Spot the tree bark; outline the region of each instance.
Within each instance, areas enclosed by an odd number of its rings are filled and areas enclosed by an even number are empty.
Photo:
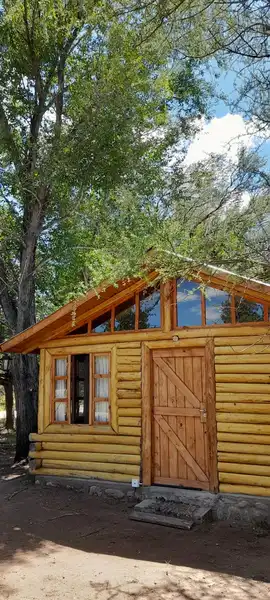
[[[15,463],[27,457],[29,448],[29,432],[37,432],[37,415],[38,393],[38,368],[37,357],[34,355],[16,355],[13,359],[12,371],[13,373],[13,379],[16,401],[17,418],[16,423],[16,442]]]
[[[10,430],[14,428],[13,412],[13,387],[11,378],[7,378],[4,383],[5,399],[6,420],[5,425],[6,430]]]
[[[20,267],[21,274],[18,289],[17,312],[17,319],[16,328],[18,333],[30,327],[36,322],[35,299],[35,263],[37,242],[43,217],[43,210],[48,194],[48,190],[46,186],[41,186],[37,195],[38,199],[30,211],[25,210],[24,221],[24,233],[22,244]],[[13,381],[16,400],[17,419],[16,422],[16,442],[15,463],[27,457],[29,448],[29,434],[37,431],[38,382],[38,364],[36,355],[18,355],[13,360]]]

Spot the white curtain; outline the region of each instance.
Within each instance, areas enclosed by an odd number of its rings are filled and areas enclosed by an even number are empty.
[[[107,378],[102,378],[104,377],[96,379],[95,380],[95,397],[98,398],[108,398],[109,396],[109,379]]]
[[[67,359],[65,358],[63,359],[56,359],[55,364],[55,375],[58,376],[67,376]]]
[[[55,405],[55,421],[62,421],[62,422],[67,420],[67,406],[65,402],[56,402]]]
[[[66,398],[67,396],[67,380],[55,380],[55,397],[58,398]]]
[[[95,405],[95,421],[98,422],[108,422],[109,420],[109,403],[106,401],[102,402],[96,402]]]
[[[109,357],[107,356],[95,356],[95,374],[102,374],[104,375],[109,374]]]

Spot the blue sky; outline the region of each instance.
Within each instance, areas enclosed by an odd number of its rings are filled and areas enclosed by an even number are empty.
[[[212,117],[209,121],[203,120],[201,131],[192,142],[189,149],[187,160],[188,165],[200,160],[207,159],[209,153],[222,153],[226,154],[234,161],[236,162],[237,152],[242,144],[247,148],[251,149],[260,146],[259,152],[267,161],[270,168],[270,141],[259,139],[253,134],[254,130],[251,122],[245,119],[240,110],[232,112],[231,104],[237,97],[235,89],[235,85],[237,74],[232,70],[220,74],[218,79],[214,79],[214,70],[210,68],[205,78],[217,88],[218,98],[212,101],[211,106],[211,113]],[[222,99],[222,95],[227,96],[228,100]]]

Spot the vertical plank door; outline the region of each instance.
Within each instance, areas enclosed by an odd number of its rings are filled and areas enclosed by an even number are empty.
[[[204,390],[205,372],[205,348],[193,348],[191,349],[175,349],[153,350],[152,357],[153,381],[152,434],[152,481],[157,484],[172,485],[177,485],[191,488],[210,489],[209,448],[207,427],[208,417],[206,404],[207,396]]]

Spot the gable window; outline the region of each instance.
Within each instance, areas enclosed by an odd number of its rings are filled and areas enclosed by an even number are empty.
[[[142,291],[139,296],[139,329],[161,328],[161,314],[160,293],[160,289],[149,288]]]
[[[90,332],[98,334],[107,332],[136,331],[146,329],[156,329],[161,327],[161,298],[160,289],[152,286],[137,293],[119,304],[112,307],[112,309],[92,319]]]
[[[52,402],[51,421],[55,423],[90,424],[90,425],[109,424],[110,420],[110,354],[98,354],[93,353],[74,355],[53,359],[52,376]]]
[[[206,287],[204,290],[205,299],[205,303],[206,325],[232,323],[231,314],[231,296],[225,291],[210,287]]]
[[[115,310],[114,331],[126,331],[135,329],[135,301],[134,296],[128,300],[120,305],[116,306]]]
[[[205,326],[246,323],[251,322],[262,322],[268,320],[268,304],[261,303],[237,296],[234,293],[230,294],[225,290],[210,286],[205,287],[201,284],[194,281],[189,281],[182,279],[177,279],[175,285],[175,301],[174,324],[176,327],[195,326]]]
[[[111,330],[111,311],[101,315],[97,318],[92,321],[92,326],[91,331],[95,333],[99,333],[108,332]]]
[[[235,300],[235,318],[237,323],[260,321],[264,321],[264,306],[259,303],[250,301],[242,297],[237,297],[236,295]]]
[[[202,326],[202,312],[201,291],[199,286],[196,282],[179,279],[177,280],[176,291],[177,315],[177,327],[190,326]]]

